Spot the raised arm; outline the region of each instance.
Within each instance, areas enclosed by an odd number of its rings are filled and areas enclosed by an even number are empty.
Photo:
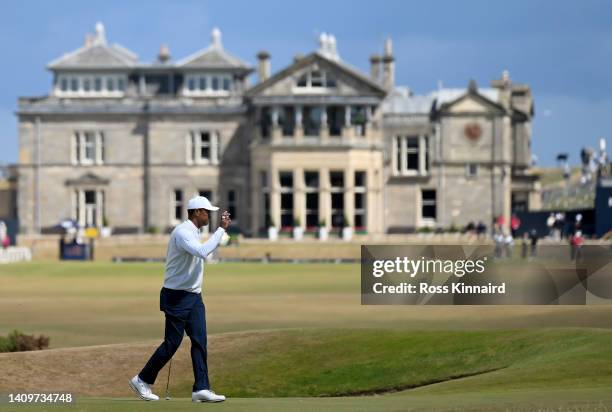
[[[194,256],[196,256],[204,259],[217,248],[225,231],[229,226],[231,222],[228,211],[223,211],[220,226],[207,241],[202,244],[196,236],[193,236],[189,233],[181,233],[181,235],[177,237],[177,246]]]
[[[201,244],[197,238],[198,237],[185,235],[176,237],[177,246],[181,248],[190,254],[204,259],[217,248],[225,231],[222,227],[219,227],[207,241]]]

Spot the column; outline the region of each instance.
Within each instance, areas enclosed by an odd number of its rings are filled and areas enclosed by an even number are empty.
[[[272,109],[272,126],[271,135],[273,140],[278,140],[282,139],[282,131],[279,125],[279,107],[277,106],[273,106]]]
[[[302,106],[297,105],[295,108],[295,123],[294,136],[296,140],[296,142],[302,139],[304,135],[303,123],[302,110]]]
[[[259,233],[259,228],[265,226],[265,221],[260,223],[260,215],[261,195],[262,191],[260,186],[259,171],[258,167],[252,167],[250,171],[251,185],[250,183],[251,191],[249,195],[251,202],[251,230],[254,235]],[[211,232],[213,231],[212,224],[211,226]]]
[[[372,130],[372,110],[371,106],[367,105],[365,108],[366,113],[365,136],[366,139],[369,140],[373,137]]]
[[[103,216],[104,192],[101,190],[96,190],[96,226],[98,227],[102,227],[103,225]]]
[[[426,175],[427,171],[426,170],[426,149],[425,138],[423,135],[419,135],[419,143],[418,147],[419,153],[419,174],[422,175]]]
[[[277,167],[272,167],[270,171],[270,183],[271,187],[270,194],[270,215],[273,224],[276,228],[280,229],[280,191],[278,171]]]
[[[354,197],[355,191],[354,170],[351,166],[345,169],[344,180],[345,180],[344,185],[344,215],[348,220],[350,227],[354,227]]]
[[[329,173],[329,169],[323,168],[319,170],[319,220],[325,220],[325,225],[329,230],[331,227],[331,207],[330,190]]]
[[[320,138],[322,142],[327,141],[329,137],[329,129],[327,111],[327,107],[322,105],[321,110],[321,116],[320,120],[321,124],[320,134]]]
[[[349,139],[353,137],[354,136],[354,132],[351,123],[351,106],[346,104],[345,108],[344,125],[342,129],[342,138],[345,139]]]
[[[300,222],[300,227],[305,228],[306,213],[305,210],[305,200],[304,175],[304,170],[301,168],[296,168],[293,172],[293,177],[294,183],[293,187],[294,199],[294,209],[293,214],[294,218],[299,218]]]
[[[215,165],[219,163],[218,148],[220,137],[220,136],[219,132],[212,132],[210,136],[211,163]]]

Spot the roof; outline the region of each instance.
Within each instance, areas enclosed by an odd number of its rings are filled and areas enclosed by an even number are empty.
[[[214,45],[210,45],[210,46],[195,53],[177,62],[175,67],[190,68],[200,68],[223,69],[243,69],[250,70],[252,66],[227,52],[223,49]]]
[[[108,45],[106,39],[104,26],[100,23],[96,23],[96,33],[93,35],[88,34],[84,46],[72,52],[65,54],[59,58],[49,63],[47,67],[51,69],[78,69],[101,68],[124,68],[136,66],[138,63],[138,57],[135,53],[120,45],[116,44]]]
[[[217,28],[213,28],[211,35],[211,44],[207,47],[198,51],[176,63],[176,67],[189,68],[224,69],[236,69],[251,70],[251,66],[247,63],[224,50],[221,40],[221,31]]]
[[[48,64],[49,69],[63,69],[74,68],[78,69],[97,68],[124,68],[136,66],[138,63],[138,59],[136,55],[121,46],[114,44],[110,46],[103,44],[97,45],[85,46],[61,57]]]
[[[433,110],[439,110],[442,105],[453,102],[470,92],[467,88],[443,88],[425,95],[412,95],[408,89],[404,87],[396,87],[388,96],[382,104],[382,109],[384,114],[413,115],[423,115],[428,114]],[[478,88],[478,94],[495,103],[499,103],[499,90],[492,88]]]

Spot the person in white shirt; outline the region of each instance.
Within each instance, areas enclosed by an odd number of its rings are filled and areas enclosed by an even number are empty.
[[[185,331],[192,341],[191,356],[195,381],[192,392],[192,402],[222,402],[226,397],[214,393],[210,388],[207,363],[207,342],[205,310],[201,294],[203,278],[203,260],[216,249],[231,222],[229,214],[226,210],[222,214],[220,226],[204,244],[200,242],[199,229],[209,224],[209,212],[220,209],[212,205],[208,199],[200,195],[188,200],[188,219],[179,225],[172,231],[168,245],[165,270],[164,283],[160,293],[160,310],[165,313],[165,334],[164,341],[157,349],[139,374],[133,377],[129,382],[130,387],[143,400],[156,401],[160,398],[151,392],[150,385],[154,384],[159,372],[172,357],[180,345]]]

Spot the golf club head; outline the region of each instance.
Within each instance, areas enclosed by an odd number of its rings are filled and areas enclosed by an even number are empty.
[[[165,400],[171,400],[171,398],[168,394],[165,398]]]

